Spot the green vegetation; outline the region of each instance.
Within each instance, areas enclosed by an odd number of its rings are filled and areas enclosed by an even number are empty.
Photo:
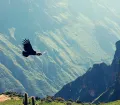
[[[76,102],[71,99],[70,99],[67,101],[66,102],[63,98],[59,97],[55,98],[51,96],[48,96],[45,98],[40,99],[39,97],[35,97],[31,96],[33,97],[28,97],[28,95],[29,94],[25,93],[24,97],[21,97],[21,93],[19,96],[18,93],[14,92],[8,92],[4,93],[4,95],[8,95],[11,99],[9,100],[3,101],[5,102],[0,102],[0,105],[95,105],[97,104],[83,103],[80,101],[78,102],[77,100]],[[99,103],[99,105],[120,105],[120,100],[117,100],[117,101],[106,103]],[[17,98],[12,98],[15,97]]]
[[[38,101],[37,100],[36,105],[91,105],[89,104],[78,104],[74,102],[70,103],[64,102],[65,103],[57,102],[49,102],[51,103],[46,102],[40,103],[42,102]],[[24,105],[22,103],[22,99],[20,100],[9,100],[4,102],[0,102],[0,105]],[[120,101],[113,101],[115,102],[105,103],[101,103],[98,105],[120,105]],[[33,103],[29,104],[29,105],[33,105],[31,104]],[[96,104],[91,104],[94,105]]]
[[[1,102],[0,101],[0,105],[23,105],[22,102],[22,100],[7,100],[9,101]]]
[[[20,98],[25,97],[21,94],[23,93],[12,92],[8,91],[3,93],[0,95],[5,94],[3,95],[8,95],[10,97],[19,97]]]
[[[28,95],[29,94],[25,93],[25,98],[24,96],[23,103],[24,105],[28,105]]]
[[[103,105],[120,105],[120,100],[116,101],[107,103],[104,103]],[[102,104],[101,104],[101,105],[102,105]]]
[[[32,105],[35,105],[35,97],[32,97]]]

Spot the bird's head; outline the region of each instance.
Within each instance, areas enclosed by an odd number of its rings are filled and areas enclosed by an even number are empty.
[[[41,55],[43,54],[41,53],[36,53],[36,55],[40,56]]]

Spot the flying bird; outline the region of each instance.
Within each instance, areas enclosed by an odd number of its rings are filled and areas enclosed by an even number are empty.
[[[24,51],[22,51],[22,55],[25,57],[28,57],[30,55],[35,55],[39,56],[43,54],[40,52],[38,52],[34,51],[30,42],[29,39],[25,39],[24,41],[23,39],[23,45]]]

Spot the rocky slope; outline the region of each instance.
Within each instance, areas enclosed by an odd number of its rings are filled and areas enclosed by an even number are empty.
[[[94,99],[92,103],[105,102],[110,102],[118,100],[120,100],[120,94],[119,96],[120,90],[120,78],[118,79],[107,89],[95,99]]]
[[[120,42],[119,40],[116,44],[116,51],[114,57],[114,58],[111,65],[109,65],[109,66],[104,63],[98,64],[94,64],[93,67],[88,70],[87,73],[82,76],[78,77],[75,81],[71,82],[63,87],[55,96],[58,97],[58,96],[62,97],[66,99],[72,99],[76,100],[78,99],[84,102],[96,102],[100,101],[104,102],[109,100],[110,101],[114,101],[118,99],[119,99],[120,96],[118,92],[119,92],[119,76],[117,75],[119,71],[120,53]],[[109,96],[111,93],[111,92],[115,93],[109,97]],[[115,81],[117,77],[117,79],[116,83]],[[98,98],[101,97],[103,98]],[[119,98],[114,98],[117,97]],[[98,99],[95,99],[96,98]]]
[[[75,79],[79,76],[85,73],[87,69],[95,62],[100,62],[104,61],[108,63],[113,57],[114,49],[114,44],[120,37],[119,16],[118,12],[114,14],[111,9],[112,5],[106,6],[106,3],[93,1],[94,0],[87,0],[83,1],[75,0],[22,0],[18,1],[14,0],[5,0],[0,2],[0,63],[0,69],[1,73],[0,78],[0,84],[5,84],[0,86],[0,92],[9,90],[16,91],[27,91],[31,95],[40,95],[38,96],[52,95],[62,88],[62,86],[71,81]],[[47,50],[48,53],[46,55],[39,57],[34,57],[32,56],[26,59],[21,54],[22,48],[21,43],[24,38],[29,38],[34,48],[41,51]],[[5,78],[2,80],[3,76]],[[117,8],[115,11],[118,11]]]
[[[107,88],[104,92],[97,97],[93,102],[108,102],[118,100],[120,100],[120,94],[119,96],[120,90],[120,49],[119,45],[120,47],[120,42],[118,42],[117,45],[118,45],[117,50],[115,54],[113,62],[111,66],[113,71],[114,71],[112,75],[115,77],[113,82],[111,86]]]

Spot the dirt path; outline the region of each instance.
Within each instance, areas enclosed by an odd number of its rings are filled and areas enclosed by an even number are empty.
[[[3,102],[7,100],[8,100],[12,99],[6,95],[0,95],[0,102]]]

